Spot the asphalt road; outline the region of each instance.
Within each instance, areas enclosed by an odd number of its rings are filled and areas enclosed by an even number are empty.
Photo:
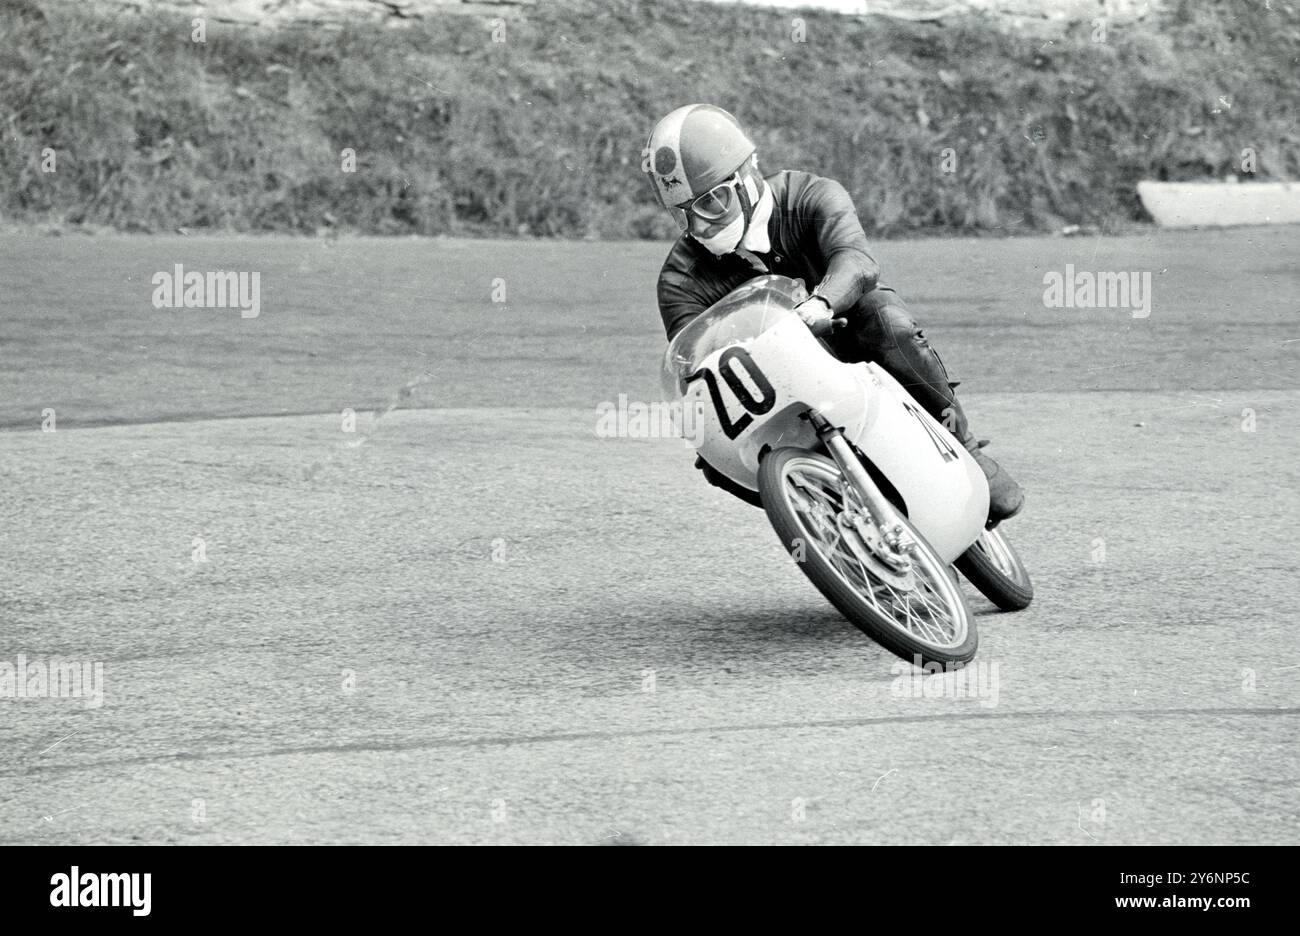
[[[982,637],[978,692],[958,698],[954,679],[922,684],[832,610],[783,553],[762,514],[702,484],[681,440],[597,438],[596,405],[619,396],[655,401],[662,338],[649,297],[663,245],[174,238],[0,238],[0,354],[0,583],[0,660],[102,662],[103,704],[72,698],[0,699],[0,843],[24,843],[1256,843],[1300,840],[1300,654],[1296,544],[1300,384],[1294,375],[1300,290],[1293,228],[1093,240],[936,241],[882,245],[888,278],[908,299],[959,380],[978,431],[1029,489],[1028,510],[1005,528],[1028,562],[1039,593],[1029,611],[1006,615],[970,591]],[[152,308],[149,276],[173,265],[262,271],[262,314]],[[1082,269],[1152,271],[1152,314],[1043,307],[1042,273],[1072,263]],[[341,432],[343,407],[356,410],[355,432]],[[45,408],[56,411],[56,431],[39,431]]]

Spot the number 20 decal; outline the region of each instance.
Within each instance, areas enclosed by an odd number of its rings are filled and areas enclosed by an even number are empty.
[[[703,377],[706,384],[721,426],[728,439],[733,440],[753,422],[753,415],[761,415],[770,411],[775,405],[775,390],[749,354],[741,347],[735,346],[725,350],[719,357],[717,368],[723,379],[746,411],[733,423],[728,412],[715,376],[708,368],[702,368],[686,377],[686,384]],[[737,361],[761,395],[761,399],[755,399],[749,388],[738,375],[734,365]]]

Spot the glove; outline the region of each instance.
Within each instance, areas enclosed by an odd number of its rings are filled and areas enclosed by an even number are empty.
[[[828,334],[838,325],[846,324],[846,319],[835,317],[834,311],[828,300],[818,295],[813,295],[797,305],[794,310],[816,336],[821,337]]]

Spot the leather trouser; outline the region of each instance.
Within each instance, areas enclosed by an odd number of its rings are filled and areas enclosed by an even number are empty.
[[[924,409],[969,449],[973,443],[966,416],[954,393],[955,383],[951,382],[941,359],[896,293],[888,287],[877,287],[860,299],[857,305],[845,315],[847,324],[836,329],[827,341],[838,358],[849,363],[871,361],[880,365],[902,384]]]

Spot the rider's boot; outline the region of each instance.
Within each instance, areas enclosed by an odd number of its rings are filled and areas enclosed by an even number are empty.
[[[1024,504],[1024,496],[1022,488],[999,464],[982,451],[982,445],[987,443],[987,439],[977,443],[972,436],[962,441],[985,474],[989,484],[990,494],[989,515],[986,528],[992,529],[1000,522],[1014,516],[1020,512]]]
[[[990,498],[987,526],[990,530],[1002,521],[1018,514],[1024,506],[1024,494],[1019,484],[993,459],[983,452],[983,447],[988,444],[988,440],[979,440],[970,432],[964,412],[950,385],[948,402],[941,416],[937,416],[965,447],[985,474],[989,484]]]

